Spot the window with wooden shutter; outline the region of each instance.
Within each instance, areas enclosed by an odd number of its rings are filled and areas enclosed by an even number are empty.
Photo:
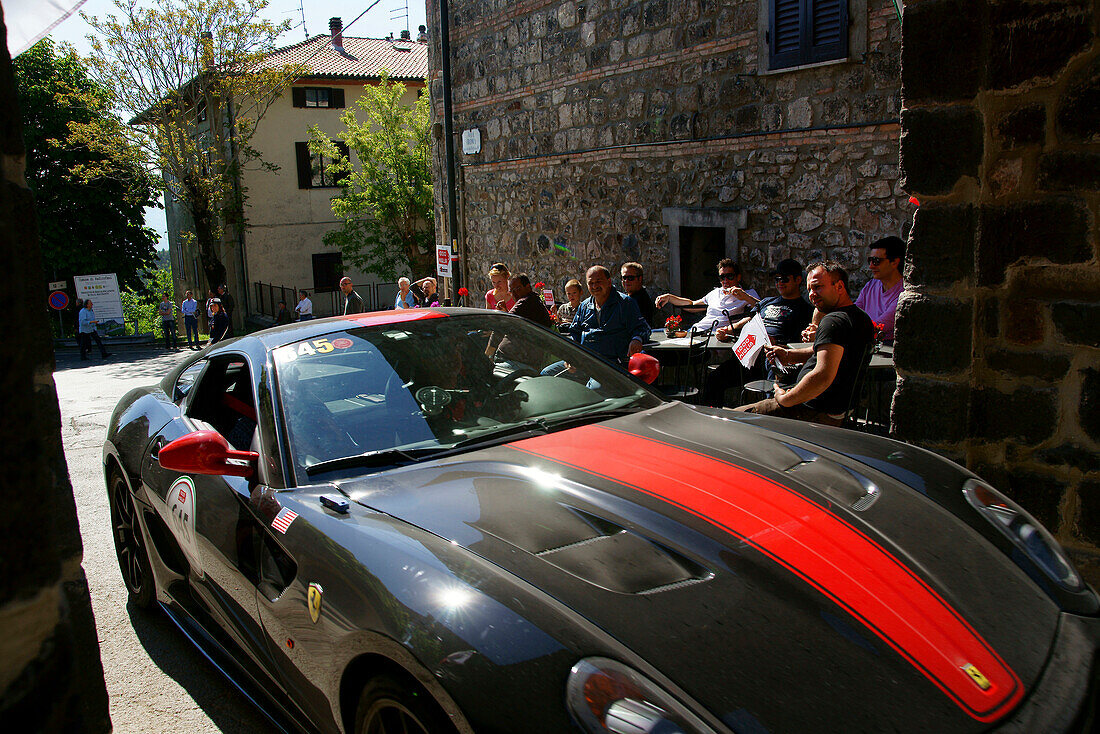
[[[769,69],[773,70],[846,58],[848,54],[848,0],[770,0],[769,45]]]
[[[306,142],[295,142],[295,149],[298,179],[298,185],[299,189],[320,188],[331,188],[340,187],[343,181],[342,177],[338,177],[331,167],[334,160],[320,155],[311,153]],[[344,158],[349,158],[349,150],[346,144],[342,142],[335,142],[336,147]]]

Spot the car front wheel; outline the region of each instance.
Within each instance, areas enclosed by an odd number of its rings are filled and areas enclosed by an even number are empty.
[[[453,728],[435,703],[422,691],[402,684],[398,679],[385,675],[374,677],[364,688],[358,705],[355,730],[357,734],[436,734],[442,732],[454,732]]]
[[[129,593],[130,600],[139,608],[148,609],[154,601],[153,579],[150,562],[138,522],[135,506],[127,484],[121,475],[116,470],[111,472],[109,482],[109,500],[115,549],[123,579]]]

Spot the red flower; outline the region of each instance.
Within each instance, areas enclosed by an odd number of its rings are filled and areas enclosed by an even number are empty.
[[[546,285],[542,282],[536,282],[534,286],[535,289],[541,289]]]
[[[910,196],[908,200],[908,203],[912,204],[913,206],[918,207],[920,206],[920,203],[918,199],[914,196]]]
[[[459,296],[463,297],[468,296],[469,292],[467,288],[463,287],[460,287],[457,292]]]

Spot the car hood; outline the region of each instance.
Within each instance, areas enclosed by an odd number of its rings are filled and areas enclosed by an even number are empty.
[[[886,731],[912,724],[921,731],[981,731],[1016,707],[1039,675],[1057,628],[1058,609],[1010,559],[939,503],[867,465],[808,442],[740,421],[671,403],[636,415],[571,429],[342,483],[341,488],[357,501],[444,537],[550,594],[636,652],[736,731]]]

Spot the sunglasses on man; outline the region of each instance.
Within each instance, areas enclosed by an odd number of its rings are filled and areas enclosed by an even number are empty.
[[[792,276],[788,275],[774,275],[774,282],[784,284],[790,281]]]
[[[638,275],[625,274],[620,277],[624,281],[631,281],[638,280],[642,277]]]
[[[886,258],[870,256],[867,259],[869,264],[873,266],[877,266],[890,258]]]
[[[719,281],[731,281],[736,279],[737,275],[733,273],[723,273],[719,274]]]

